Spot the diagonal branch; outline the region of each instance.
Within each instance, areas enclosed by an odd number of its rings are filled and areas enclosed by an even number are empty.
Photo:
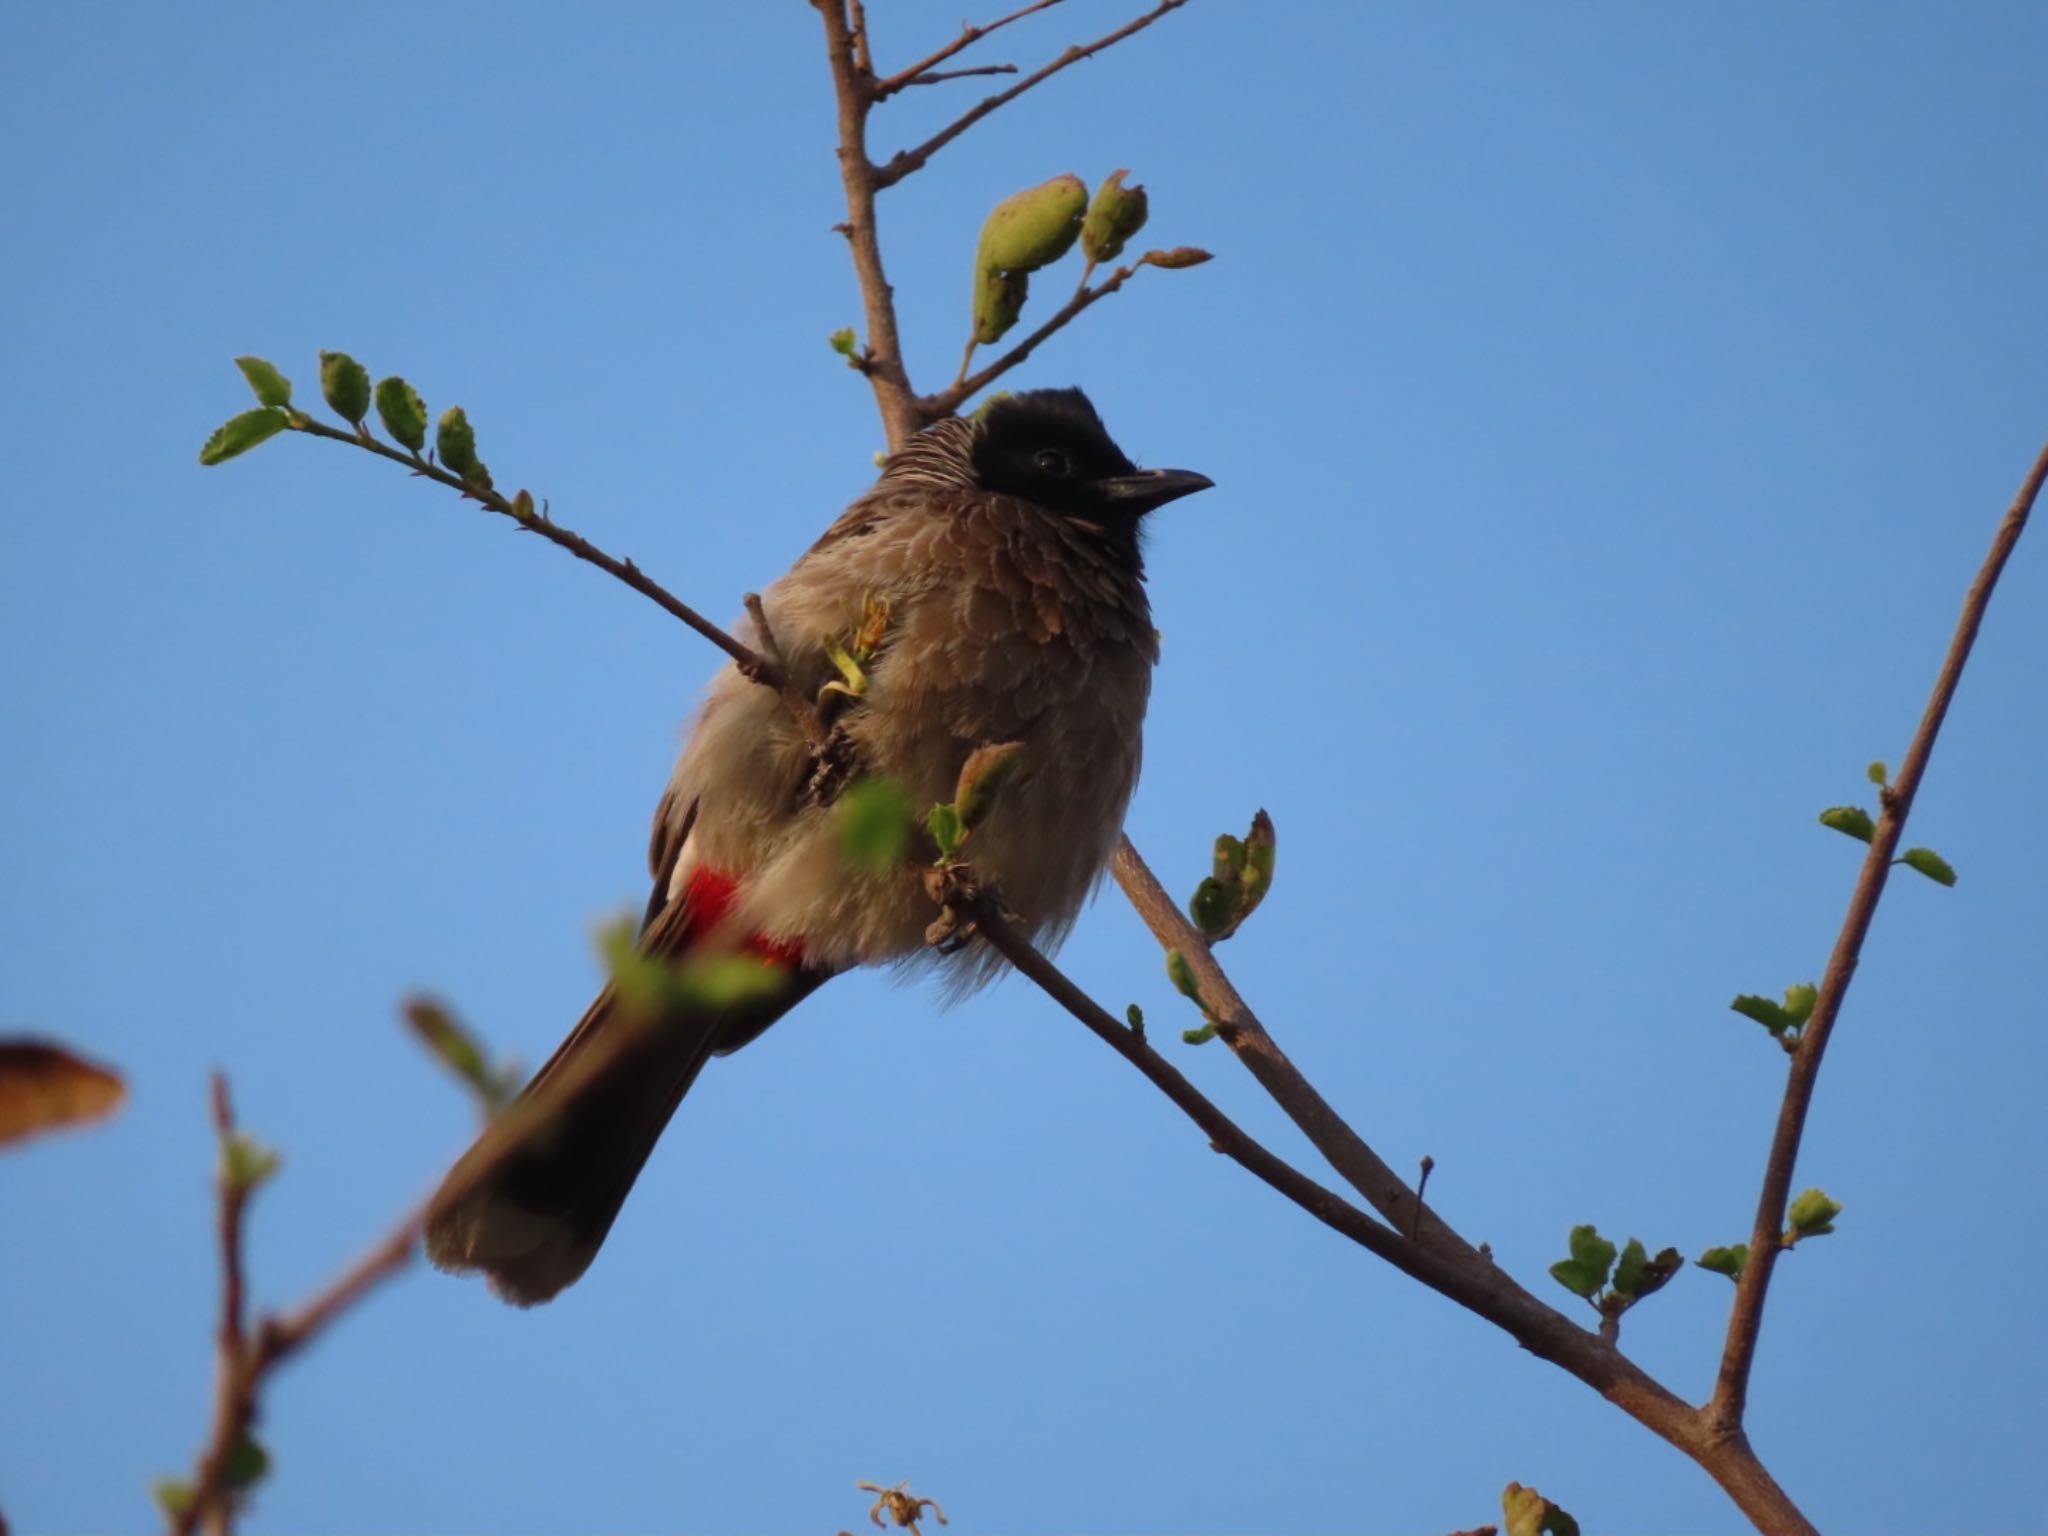
[[[1765,1468],[1740,1432],[1716,1433],[1703,1416],[1603,1339],[1537,1299],[1477,1251],[1408,1240],[1286,1162],[1245,1132],[1149,1045],[1142,1034],[1121,1024],[1025,939],[985,892],[962,898],[979,931],[1009,962],[1147,1078],[1209,1137],[1213,1146],[1300,1208],[1409,1276],[1509,1333],[1524,1349],[1561,1367],[1697,1462],[1761,1530],[1791,1536],[1818,1534]],[[1133,854],[1126,843],[1116,863],[1121,882]]]
[[[633,560],[616,558],[535,508],[525,492],[509,500],[492,488],[465,480],[420,456],[384,444],[367,433],[336,429],[294,410],[289,425],[291,430],[361,448],[453,489],[621,581],[726,653],[749,678],[779,692],[813,750],[822,752],[829,746],[829,732],[814,706],[795,685],[776,658],[753,650],[645,575]]]
[[[1116,292],[1148,262],[1141,260],[1120,267],[1094,288],[1082,287],[1065,304],[1034,331],[992,363],[971,375],[965,374],[952,385],[917,402],[921,413],[931,421],[953,413],[960,405],[1030,357],[1034,350],[1097,302]]]
[[[880,102],[909,86],[928,82],[927,78],[938,66],[983,38],[1017,21],[1062,2],[1060,0],[1035,0],[1031,4],[985,25],[966,25],[956,39],[908,67],[874,83],[873,100]],[[972,71],[949,72],[948,78]],[[1015,66],[1002,66],[1013,71]]]
[[[1765,1170],[1747,1260],[1737,1286],[1709,1415],[1718,1425],[1733,1429],[1741,1424],[1768,1289],[1780,1249],[1790,1187],[1822,1057],[1886,881],[1905,824],[1994,589],[2048,476],[2048,446],[2044,446],[1997,530],[1988,555],[1968,591],[1953,636],[1924,713],[1895,780],[1881,795],[1881,812],[1844,921],[1793,1058]]]
[[[1092,43],[1070,46],[1046,65],[1008,89],[987,98],[920,145],[893,155],[887,163],[873,168],[870,192],[886,189],[923,167],[937,152],[991,113],[1063,70],[1130,37],[1185,4],[1189,0],[1160,0],[1158,6]]]

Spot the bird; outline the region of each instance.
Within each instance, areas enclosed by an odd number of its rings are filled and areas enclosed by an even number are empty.
[[[1136,468],[1078,387],[1002,394],[976,414],[941,418],[886,455],[878,478],[761,597],[743,631],[756,649],[779,659],[790,684],[839,707],[832,730],[861,773],[894,780],[918,807],[950,800],[967,757],[992,743],[1018,743],[1014,765],[970,847],[973,880],[999,896],[1034,943],[1057,945],[1104,874],[1140,772],[1142,725],[1159,648],[1143,580],[1146,515],[1214,482],[1190,470]],[[816,790],[817,754],[781,694],[730,662],[714,675],[655,813],[649,858],[654,883],[636,949],[665,964],[740,953],[759,962],[767,981],[738,995],[665,1008],[658,1024],[637,1033],[614,980],[523,1090],[526,1098],[582,1072],[589,1080],[508,1158],[491,1152],[488,1132],[452,1167],[426,1209],[426,1253],[444,1271],[481,1271],[500,1298],[523,1307],[551,1300],[588,1270],[659,1136],[710,1057],[738,1051],[835,975],[863,965],[945,966],[949,990],[963,995],[1002,970],[1004,961],[978,940],[943,954],[926,940],[937,910],[910,862],[872,868],[849,861],[834,810]],[[862,640],[857,694],[838,664]]]

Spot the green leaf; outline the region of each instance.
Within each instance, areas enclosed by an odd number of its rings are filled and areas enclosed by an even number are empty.
[[[856,782],[842,794],[835,809],[842,856],[858,868],[875,873],[886,872],[903,861],[911,833],[911,801],[907,790],[897,780],[870,776]]]
[[[1575,1519],[1532,1487],[1510,1482],[1502,1494],[1505,1536],[1579,1536],[1580,1529]]]
[[[832,350],[850,359],[856,354],[856,331],[851,327],[844,327],[829,334],[828,343]]]
[[[1605,1284],[1617,1253],[1615,1245],[1601,1236],[1592,1224],[1583,1224],[1571,1228],[1568,1240],[1568,1247],[1572,1260],[1596,1276],[1595,1289]]]
[[[1668,1247],[1651,1258],[1638,1240],[1631,1238],[1625,1246],[1616,1268],[1612,1284],[1615,1292],[1632,1300],[1639,1300],[1654,1293],[1665,1285],[1681,1266],[1683,1261],[1677,1249]]]
[[[222,1143],[219,1173],[222,1182],[232,1189],[246,1194],[252,1192],[276,1173],[281,1165],[280,1155],[247,1135],[237,1132],[226,1138]]]
[[[1202,1045],[1214,1038],[1218,1032],[1217,1026],[1214,1021],[1207,1021],[1201,1027],[1183,1030],[1182,1037],[1184,1043],[1191,1045]]]
[[[1888,784],[1888,767],[1882,760],[1872,762],[1867,766],[1866,774],[1870,782],[1882,788]]]
[[[200,451],[199,461],[202,466],[213,466],[233,458],[261,444],[285,429],[289,419],[285,411],[279,408],[263,407],[239,414],[225,423],[210,436]]]
[[[1775,1036],[1797,1026],[1799,1021],[1791,1017],[1777,1001],[1762,996],[1745,994],[1737,996],[1730,1004],[1731,1009],[1761,1024]]]
[[[467,482],[486,487],[491,483],[488,471],[477,455],[475,432],[462,407],[452,406],[441,415],[436,433],[436,452],[441,465]]]
[[[956,857],[966,835],[964,820],[956,806],[949,803],[937,803],[932,806],[927,814],[927,826],[938,848],[941,858],[949,861]]]
[[[618,994],[641,1020],[652,1023],[680,1015],[693,1016],[738,1005],[782,991],[788,985],[789,971],[782,964],[755,954],[743,953],[702,956],[675,964],[639,949],[632,920],[623,918],[600,929],[596,940]]]
[[[1711,1248],[1702,1253],[1695,1262],[1698,1267],[1727,1276],[1732,1280],[1739,1280],[1746,1264],[1749,1249],[1745,1243]]]
[[[1789,1228],[1795,1239],[1828,1234],[1834,1231],[1833,1221],[1844,1209],[1842,1204],[1831,1199],[1819,1188],[1809,1188],[1793,1200],[1787,1214]]]
[[[322,350],[320,354],[322,393],[327,403],[338,415],[353,425],[360,425],[370,408],[372,391],[368,372],[362,365],[345,353]]]
[[[1165,958],[1166,969],[1169,979],[1177,991],[1199,1005],[1202,1001],[1199,985],[1191,964],[1183,953],[1178,948],[1167,950]]]
[[[492,1066],[481,1043],[445,1006],[430,998],[419,996],[406,999],[401,1008],[403,1018],[429,1051],[472,1091],[486,1117],[498,1112],[517,1095],[518,1083],[511,1073]]]
[[[1861,807],[1849,806],[1831,807],[1821,812],[1818,819],[1822,824],[1847,835],[1868,843],[1874,837],[1875,825],[1869,813]]]
[[[1895,861],[1904,864],[1943,886],[1953,887],[1957,880],[1956,871],[1943,858],[1932,850],[1922,847],[1909,849]]]
[[[244,1434],[229,1451],[222,1465],[222,1480],[226,1487],[237,1492],[245,1491],[261,1480],[270,1471],[271,1459],[265,1448],[250,1435]]]
[[[377,412],[386,430],[396,442],[415,453],[422,451],[426,442],[427,410],[420,395],[400,376],[388,376],[376,385],[374,396]]]
[[[197,1492],[191,1483],[181,1478],[166,1477],[156,1480],[151,1487],[151,1494],[154,1501],[167,1517],[176,1520],[182,1518],[190,1509]]]
[[[1785,989],[1782,1011],[1791,1024],[1803,1026],[1810,1017],[1817,998],[1817,987],[1813,984],[1796,984]]]
[[[265,359],[253,356],[243,356],[235,359],[236,364],[249,384],[260,404],[267,407],[284,407],[290,404],[292,386],[276,367]]]
[[[1600,1288],[1602,1282],[1600,1276],[1586,1266],[1572,1260],[1563,1260],[1552,1264],[1549,1268],[1550,1275],[1566,1288],[1582,1298],[1591,1299]]]

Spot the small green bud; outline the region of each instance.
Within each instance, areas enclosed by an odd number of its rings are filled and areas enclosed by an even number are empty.
[[[1276,831],[1270,816],[1263,808],[1256,813],[1245,843],[1246,854],[1242,896],[1238,918],[1240,924],[1257,907],[1271,887],[1274,872],[1276,851]]]
[[[985,345],[996,342],[1015,325],[1028,294],[1028,277],[1023,271],[1002,271],[983,268],[977,270],[973,296],[974,342]]]
[[[942,859],[951,860],[955,858],[965,840],[967,831],[960,813],[955,805],[947,803],[933,804],[927,815],[927,825]]]
[[[1218,1030],[1214,1021],[1206,1021],[1200,1027],[1182,1030],[1182,1040],[1189,1045],[1202,1045],[1217,1036]]]
[[[1883,788],[1888,782],[1888,768],[1885,762],[1880,760],[1871,762],[1867,767],[1866,774],[1871,783]]]
[[[1181,269],[1205,263],[1213,259],[1212,253],[1198,248],[1184,246],[1166,250],[1154,250],[1146,252],[1140,259],[1139,265],[1149,265],[1165,269]]]
[[[359,426],[370,409],[372,392],[368,371],[347,354],[322,350],[319,355],[322,392],[327,404],[346,421]]]
[[[489,488],[490,477],[487,469],[477,455],[475,433],[462,407],[452,405],[441,415],[436,434],[436,451],[441,465],[465,481]]]
[[[260,404],[272,407],[284,407],[290,404],[292,386],[274,365],[264,359],[252,356],[243,356],[235,359],[236,364],[251,387]]]
[[[416,391],[401,377],[389,376],[376,385],[374,396],[377,412],[386,430],[396,442],[415,453],[422,451],[426,442],[427,412],[423,401]]]
[[[250,1193],[276,1173],[282,1163],[279,1154],[244,1134],[236,1133],[222,1141],[219,1175],[226,1187],[242,1193]]]
[[[1125,243],[1143,227],[1148,215],[1148,196],[1142,186],[1125,187],[1121,184],[1129,171],[1120,168],[1105,179],[1096,192],[1084,220],[1081,239],[1084,257],[1092,263],[1114,259],[1123,250]]]
[[[165,1515],[173,1520],[181,1519],[191,1508],[196,1492],[191,1483],[183,1479],[167,1477],[156,1480],[151,1487],[152,1498]]]
[[[1184,954],[1179,949],[1168,949],[1165,958],[1166,968],[1169,979],[1177,991],[1199,1005],[1202,1001],[1199,986],[1192,967]]]
[[[993,807],[998,796],[1022,766],[1023,742],[1012,741],[981,746],[969,756],[958,777],[954,802],[964,828],[971,829],[980,825]]]
[[[1711,1248],[1702,1253],[1695,1262],[1701,1268],[1724,1275],[1738,1281],[1746,1265],[1748,1250],[1746,1243]]]
[[[1145,1030],[1145,1019],[1141,1007],[1135,1003],[1127,1005],[1126,1014],[1127,1022],[1133,1034],[1143,1038]]]
[[[1080,235],[1089,204],[1088,190],[1078,177],[1069,173],[1011,195],[996,206],[983,225],[977,249],[976,264],[979,271],[1030,272],[1046,266],[1066,254]]]
[[[286,429],[289,419],[283,408],[261,407],[235,416],[215,431],[202,446],[198,459],[202,466],[213,466],[233,458],[257,446]]]
[[[1783,1012],[1795,1025],[1804,1025],[1810,1017],[1817,1000],[1817,987],[1809,983],[1792,985],[1785,990]]]
[[[221,1475],[223,1483],[231,1490],[238,1492],[246,1491],[262,1479],[270,1469],[271,1459],[264,1447],[252,1436],[245,1434],[231,1447],[223,1463]]]
[[[856,349],[856,333],[852,327],[845,327],[830,333],[828,337],[828,343],[832,350],[850,359],[854,356]]]
[[[1828,1234],[1834,1231],[1833,1221],[1845,1209],[1842,1204],[1829,1198],[1819,1188],[1809,1188],[1793,1200],[1787,1212],[1788,1227],[1794,1239]]]
[[[1234,884],[1222,881],[1212,876],[1201,881],[1189,902],[1190,915],[1197,929],[1207,938],[1217,938],[1232,926],[1237,914],[1239,891]]]

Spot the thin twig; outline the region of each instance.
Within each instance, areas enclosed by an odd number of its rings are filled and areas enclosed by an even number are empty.
[[[1242,998],[1206,941],[1171,898],[1127,837],[1121,839],[1111,864],[1112,873],[1130,903],[1164,949],[1181,952],[1193,969],[1206,1009],[1217,1022],[1219,1036],[1336,1171],[1396,1230],[1414,1234],[1418,1244],[1468,1263],[1482,1262],[1474,1248],[1418,1199],[1402,1178],[1373,1150],[1304,1077]]]
[[[1779,1252],[1788,1199],[1817,1076],[1838,1011],[1855,972],[1860,951],[1887,880],[1898,843],[1994,589],[2048,477],[2048,446],[2044,446],[1996,531],[1990,550],[1968,591],[1946,655],[1921,720],[1894,781],[1881,796],[1880,815],[1846,915],[1792,1061],[1763,1178],[1747,1259],[1736,1290],[1709,1415],[1718,1426],[1732,1430],[1742,1423],[1766,1297]]]
[[[294,411],[290,424],[291,430],[357,447],[402,465],[414,473],[449,487],[621,581],[724,651],[749,678],[779,692],[815,752],[827,749],[829,731],[781,661],[752,649],[690,607],[644,573],[633,560],[616,558],[532,507],[529,499],[512,500],[493,489],[466,480],[423,458],[386,444],[367,434],[341,430]]]
[[[984,37],[1030,15],[1059,4],[1062,0],[1036,0],[1031,4],[986,25],[967,25],[956,39],[912,65],[874,84],[873,99],[879,103],[909,85],[925,83],[931,78],[931,71]]]
[[[979,931],[1012,965],[1146,1077],[1208,1137],[1209,1143],[1307,1213],[1410,1276],[1509,1333],[1525,1349],[1562,1367],[1699,1463],[1762,1530],[1794,1536],[1818,1536],[1740,1436],[1710,1435],[1702,1415],[1612,1346],[1539,1300],[1482,1257],[1414,1243],[1294,1167],[1248,1134],[1138,1035],[1112,1016],[1027,940],[985,893],[967,895],[965,907]]]
[[[1141,260],[1118,268],[1096,288],[1080,288],[1064,305],[1035,330],[993,362],[971,375],[967,372],[976,344],[970,339],[962,362],[960,375],[952,385],[917,402],[921,413],[929,421],[955,413],[959,406],[1031,356],[1035,349],[1097,302],[1117,291],[1147,263]]]
[[[947,71],[938,71],[919,75],[904,82],[905,86],[926,86],[964,78],[1016,74],[1019,68],[1013,64],[994,64]]]
[[[938,151],[988,115],[1063,70],[1137,33],[1185,4],[1189,0],[1161,0],[1157,7],[1090,44],[1071,46],[1047,64],[1008,89],[982,101],[932,137],[912,149],[898,152],[885,164],[873,169],[872,190],[884,190],[921,168]]]

